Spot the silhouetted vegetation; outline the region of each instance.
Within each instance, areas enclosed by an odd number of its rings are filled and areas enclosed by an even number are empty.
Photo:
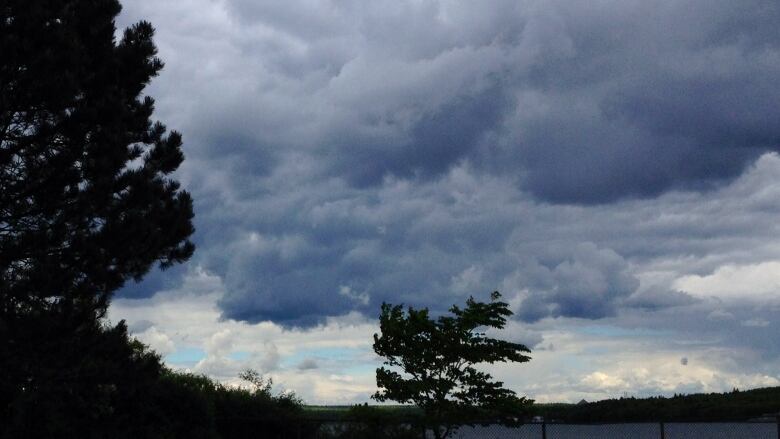
[[[721,393],[678,395],[672,397],[628,398],[610,399],[584,404],[540,404],[534,406],[534,413],[543,416],[548,420],[558,420],[566,422],[617,422],[698,421],[743,421],[759,417],[763,415],[780,413],[780,386],[743,391],[735,390],[728,393]]]
[[[170,401],[168,408],[177,408],[177,402],[189,399],[194,406],[200,425],[199,434],[210,434],[202,437],[232,438],[267,438],[310,437],[316,428],[316,423],[305,421],[301,402],[294,394],[288,393],[272,395],[270,385],[257,387],[253,389],[227,387],[217,383],[204,376],[167,371],[163,378],[171,386],[161,393]],[[172,437],[193,437],[191,432],[181,431],[180,434]],[[174,413],[171,419],[177,419]]]
[[[420,439],[424,427],[423,412],[416,407],[410,406],[380,406],[356,405],[348,408],[317,410],[321,412],[316,418],[322,422],[319,432],[318,438],[326,439],[361,439],[365,438],[380,439]],[[326,413],[330,415],[329,420],[333,422],[323,422],[323,417]],[[318,412],[309,410],[306,414],[311,415]]]
[[[409,307],[404,311],[403,306],[382,305],[380,317],[380,334],[374,334],[374,351],[385,359],[384,364],[401,372],[383,367],[376,370],[376,381],[380,390],[372,397],[380,402],[390,400],[402,403],[413,403],[424,412],[422,420],[436,438],[446,438],[460,425],[474,425],[484,420],[509,425],[519,422],[532,402],[503,387],[503,382],[494,381],[491,375],[476,369],[475,365],[482,363],[511,362],[527,362],[529,349],[521,344],[487,337],[484,330],[488,328],[502,329],[512,313],[498,292],[493,292],[489,303],[482,303],[469,298],[464,309],[454,306],[449,310],[451,314],[432,319],[427,309],[419,310]]]
[[[97,325],[80,327],[75,336],[68,334],[53,338],[51,343],[43,346],[48,352],[32,350],[39,358],[55,362],[39,368],[38,372],[4,409],[0,437],[83,438],[256,438],[259,431],[267,438],[304,437],[314,429],[314,424],[302,422],[303,410],[299,400],[292,394],[273,395],[269,386],[247,389],[226,387],[202,376],[170,371],[162,365],[158,356],[128,336],[125,324],[110,327]],[[38,324],[35,328],[50,327]]]
[[[269,387],[252,390],[229,389],[203,377],[171,372],[161,364],[159,356],[131,338],[123,321],[110,326],[104,317],[112,295],[130,279],[140,280],[155,264],[163,268],[188,260],[194,249],[191,242],[193,210],[190,197],[171,176],[183,160],[181,135],[152,120],[154,101],[141,92],[162,67],[152,40],[154,29],[142,21],[128,28],[117,42],[114,21],[122,6],[115,0],[10,0],[0,3],[0,257],[0,438],[195,438],[296,437],[300,431],[297,420],[301,405],[293,396],[271,396]]]
[[[164,125],[151,119],[155,101],[141,92],[162,67],[152,40],[154,30],[148,22],[140,22],[126,29],[120,41],[116,43],[114,20],[121,8],[117,0],[6,0],[0,8],[0,247],[0,275],[4,331],[14,330],[15,319],[31,316],[93,320],[102,316],[114,291],[131,279],[141,279],[156,263],[165,268],[188,259],[193,252],[192,200],[187,192],[180,189],[178,182],[170,177],[183,160],[181,136],[176,132],[167,133]]]

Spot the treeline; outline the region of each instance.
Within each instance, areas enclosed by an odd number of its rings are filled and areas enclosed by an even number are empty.
[[[646,422],[669,421],[669,422],[743,421],[780,413],[780,386],[743,391],[735,389],[731,392],[702,394],[678,395],[671,397],[630,398],[609,399],[596,402],[577,404],[536,404],[533,409],[536,415],[543,416],[545,420],[551,420],[565,422]]]

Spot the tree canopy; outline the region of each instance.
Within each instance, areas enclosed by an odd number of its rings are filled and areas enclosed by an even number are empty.
[[[170,175],[183,161],[180,133],[167,133],[164,125],[151,119],[155,101],[141,92],[162,67],[152,40],[154,30],[148,22],[140,22],[126,29],[120,41],[115,41],[114,19],[121,9],[117,0],[11,0],[0,6],[0,171],[0,286],[3,317],[60,307],[105,308],[110,295],[130,278],[140,279],[156,261],[164,267],[188,259],[194,248],[188,238],[193,232],[191,198]]]
[[[164,64],[156,57],[152,25],[142,21],[127,28],[117,40],[114,20],[122,8],[117,0],[6,0],[0,3],[0,232],[0,435],[35,437],[87,437],[77,424],[86,418],[97,433],[96,419],[120,419],[116,411],[132,412],[125,405],[138,402],[136,390],[158,379],[162,370],[157,356],[133,344],[123,323],[111,328],[103,319],[112,294],[130,279],[141,279],[155,264],[165,268],[188,259],[193,252],[192,200],[171,175],[183,161],[181,136],[152,119],[154,100],[142,91]],[[57,432],[36,430],[42,417],[51,420]]]
[[[380,318],[380,334],[374,334],[374,351],[385,359],[384,364],[390,368],[381,367],[375,372],[379,391],[372,397],[379,401],[396,401],[400,403],[414,403],[424,411],[427,425],[437,438],[447,437],[457,425],[485,422],[516,423],[523,415],[532,401],[517,396],[513,391],[504,388],[502,382],[494,380],[490,374],[478,369],[479,363],[526,362],[530,360],[528,348],[521,344],[488,337],[484,331],[488,328],[502,329],[512,314],[498,292],[494,292],[489,303],[478,302],[469,297],[464,308],[453,306],[448,314],[431,319],[428,309],[405,308],[401,305],[382,304]]]

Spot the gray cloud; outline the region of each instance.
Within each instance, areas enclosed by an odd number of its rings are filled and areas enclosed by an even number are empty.
[[[297,369],[302,371],[309,370],[317,369],[320,367],[319,366],[315,359],[311,358],[307,358],[297,365]]]
[[[141,319],[133,322],[128,325],[128,331],[133,334],[141,333],[154,326],[154,323],[150,321],[145,319]]]
[[[619,301],[633,293],[639,287],[639,281],[628,271],[628,265],[622,257],[610,249],[601,249],[592,243],[583,243],[564,247],[546,246],[540,250],[535,263],[529,264],[519,276],[525,277],[524,283],[530,291],[530,295],[524,299],[518,312],[520,318],[527,321],[535,321],[548,316],[559,317],[599,318],[614,315]]]
[[[623,303],[626,306],[650,310],[654,310],[671,307],[688,305],[696,303],[698,300],[685,292],[672,290],[662,290],[648,290],[634,294],[627,298]]]
[[[671,188],[701,188],[736,176],[762,151],[776,149],[780,138],[774,118],[778,89],[773,82],[780,65],[777,61],[780,33],[773,31],[764,14],[777,18],[780,7],[765,1],[752,2],[747,10],[725,2],[667,1],[644,5],[603,3],[599,6],[580,4],[594,11],[589,13],[573,4],[558,9],[573,45],[570,56],[558,61],[546,59],[534,67],[530,82],[520,79],[528,104],[543,106],[528,118],[526,106],[518,105],[518,144],[529,166],[528,188],[543,198],[556,201],[577,202],[607,201],[628,196],[652,196]]]
[[[316,3],[296,2],[274,5],[263,2],[228,1],[228,12],[239,21],[231,41],[238,54],[248,58],[224,74],[243,88],[256,89],[251,100],[237,99],[238,90],[213,98],[224,109],[217,125],[230,128],[248,121],[262,130],[241,125],[237,128],[252,132],[256,145],[287,145],[312,151],[322,171],[342,177],[358,187],[380,184],[386,176],[436,178],[465,159],[487,173],[505,172],[542,200],[581,203],[606,202],[621,198],[654,196],[673,188],[705,189],[737,176],[763,152],[776,149],[780,138],[777,115],[780,34],[774,24],[780,16],[780,6],[770,0],[754,0],[737,8],[729,2],[663,0],[647,6],[627,3],[584,4],[567,1],[543,2],[498,2],[491,8],[443,2]]]
[[[774,334],[775,330],[769,322],[777,320],[780,309],[777,301],[760,305],[736,301],[728,304],[716,299],[700,301],[690,306],[667,308],[650,313],[640,309],[624,310],[614,322],[628,328],[645,328],[649,330],[662,330],[674,335],[674,340],[671,345],[686,349],[694,347],[714,350],[713,357],[707,360],[715,360],[719,352],[726,357],[720,362],[723,370],[735,372],[740,371],[776,375],[775,369],[780,358],[780,344]],[[710,319],[706,317],[724,306],[728,307],[731,317]],[[744,325],[745,320],[759,323],[756,325]]]

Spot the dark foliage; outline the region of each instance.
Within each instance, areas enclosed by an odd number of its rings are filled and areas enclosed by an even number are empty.
[[[362,439],[366,438],[379,439],[417,439],[421,437],[423,425],[421,417],[422,413],[418,411],[408,410],[389,410],[385,407],[381,408],[364,405],[356,405],[351,407],[336,420],[330,423],[323,423],[319,430],[319,438],[326,439]]]
[[[124,323],[109,327],[103,318],[113,292],[130,279],[139,279],[157,263],[163,268],[189,259],[194,247],[188,239],[193,232],[191,198],[170,176],[183,160],[180,135],[151,120],[154,102],[141,91],[162,67],[152,40],[153,28],[143,21],[127,29],[116,42],[114,20],[121,8],[117,0],[1,0],[0,5],[0,275],[0,437],[200,437],[177,434],[169,419],[156,403],[165,399],[158,393],[168,385],[158,357],[129,338]]]
[[[307,437],[313,434],[317,425],[304,422],[301,402],[293,393],[285,393],[274,396],[271,392],[271,381],[262,379],[259,374],[253,371],[242,373],[241,377],[254,386],[252,390],[245,389],[227,388],[223,386],[215,386],[214,402],[217,427],[222,438],[256,438],[260,432],[264,438],[278,438]]]
[[[138,418],[147,420],[157,415],[149,411],[147,397],[153,389],[161,370],[158,357],[144,350],[141,345],[128,339],[124,323],[108,329],[95,322],[82,322],[77,328],[57,319],[45,325],[31,318],[25,327],[34,339],[45,341],[39,346],[31,346],[21,343],[15,357],[23,359],[23,368],[3,369],[15,375],[5,375],[3,388],[4,406],[3,421],[0,425],[0,437],[14,438],[25,437],[76,437],[89,438],[106,437],[106,432],[115,432],[117,437],[153,437],[142,431],[144,426],[135,422]]]
[[[121,7],[116,0],[5,0],[0,7],[0,227],[0,286],[3,318],[51,310],[104,310],[111,294],[131,278],[139,279],[157,262],[163,267],[188,259],[194,248],[187,238],[193,233],[191,197],[169,176],[183,160],[180,135],[151,120],[154,101],[140,93],[162,67],[152,40],[153,28],[143,21],[127,29],[119,42],[114,41],[114,19]]]
[[[513,391],[503,388],[503,383],[494,381],[491,375],[476,368],[480,363],[510,362],[525,362],[530,360],[528,348],[519,344],[487,337],[483,331],[488,328],[502,329],[511,313],[507,303],[500,301],[500,293],[494,292],[489,303],[477,302],[470,297],[463,309],[453,305],[449,315],[431,319],[427,309],[418,310],[410,307],[404,311],[402,306],[383,304],[380,319],[380,334],[374,334],[374,351],[385,359],[384,364],[400,371],[384,368],[377,369],[377,386],[381,389],[373,397],[379,401],[392,400],[401,403],[414,403],[423,411],[425,424],[432,430],[436,438],[446,437],[459,425],[474,425],[478,423],[501,423],[507,425],[517,424],[524,415],[531,401],[517,397]]]
[[[170,387],[159,394],[167,398],[161,409],[169,419],[176,420],[177,426],[199,425],[197,432],[201,436],[193,436],[191,431],[180,431],[175,437],[179,438],[198,437],[212,437],[230,439],[254,439],[259,437],[271,439],[312,437],[318,424],[304,421],[302,405],[294,394],[273,395],[268,386],[252,389],[232,388],[216,383],[204,376],[180,373],[166,372],[163,380],[168,382]],[[182,401],[188,404],[194,409],[190,411],[179,405]],[[186,409],[180,414],[169,410],[180,407]]]
[[[678,395],[673,397],[629,398],[611,399],[585,404],[570,404],[538,405],[533,411],[549,420],[557,420],[565,422],[640,422],[675,421],[679,422],[712,421],[743,421],[767,415],[771,418],[776,414],[780,414],[780,386],[743,391],[736,390],[729,393],[721,393]]]
[[[0,430],[0,438],[138,438],[235,439],[311,437],[317,424],[303,422],[300,401],[293,395],[272,395],[269,389],[258,391],[225,387],[203,376],[173,372],[161,365],[159,357],[128,336],[124,322],[114,327],[82,325],[73,337],[71,332],[45,334],[50,342],[41,348],[48,350],[31,349],[28,354],[42,360],[55,362],[38,369],[19,394],[6,408]],[[31,322],[30,330],[52,330],[51,326]]]

